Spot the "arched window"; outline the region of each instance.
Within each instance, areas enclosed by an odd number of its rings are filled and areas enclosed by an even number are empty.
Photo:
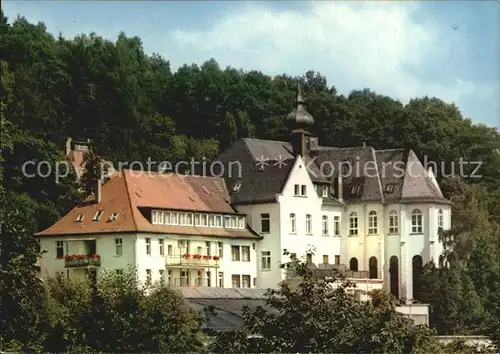
[[[393,255],[390,259],[390,265],[389,269],[390,277],[390,291],[393,296],[397,298],[399,297],[399,266],[398,257]]]
[[[374,235],[372,234],[377,234],[377,215],[376,211],[371,211],[369,212],[368,223],[368,233]]]
[[[358,271],[358,260],[355,258],[351,258],[349,263],[349,267],[351,271]]]
[[[423,231],[422,212],[418,209],[414,209],[412,212],[412,233],[422,233]]]
[[[389,214],[389,234],[398,234],[399,232],[399,221],[398,212],[395,210],[391,210]]]
[[[374,257],[370,257],[369,262],[369,278],[372,279],[377,279],[378,275],[378,265],[377,258],[373,256]]]
[[[443,229],[443,210],[441,209],[439,209],[438,214],[438,229],[441,230]]]
[[[349,217],[349,235],[358,235],[358,217],[356,212],[352,212]]]
[[[413,298],[415,299],[420,299],[422,278],[423,266],[423,260],[421,256],[417,255],[413,257],[412,262],[412,272],[413,294]]]

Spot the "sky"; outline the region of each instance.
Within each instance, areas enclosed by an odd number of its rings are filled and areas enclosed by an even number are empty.
[[[313,70],[322,74],[340,93],[347,94],[352,90],[367,88],[407,103],[412,97],[435,96],[447,102],[457,104],[465,117],[470,117],[474,123],[482,123],[500,128],[500,0],[482,1],[401,2],[321,1],[259,1],[251,2],[225,1],[203,2],[174,1],[170,2],[152,1],[21,1],[5,0],[2,5],[5,14],[10,20],[20,15],[32,22],[44,22],[49,32],[69,37],[92,32],[112,40],[122,31],[127,35],[141,38],[145,52],[160,54],[170,62],[173,70],[184,64],[201,64],[213,57],[222,67],[229,66],[246,70],[259,70],[268,75],[288,74],[294,76]]]

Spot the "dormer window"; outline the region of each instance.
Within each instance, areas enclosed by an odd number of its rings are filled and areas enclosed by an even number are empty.
[[[76,220],[76,222],[82,222],[85,216],[85,214],[78,214]]]
[[[385,187],[385,192],[388,193],[393,193],[394,189],[394,184],[390,183],[392,184],[387,184]]]
[[[94,216],[93,219],[93,221],[99,221],[101,218],[104,212],[104,210],[98,210]]]
[[[115,221],[119,215],[119,213],[117,212],[113,212],[115,213],[112,213],[109,219],[111,221]]]
[[[324,198],[328,198],[329,194],[329,187],[325,185],[326,186],[322,186],[322,197]]]

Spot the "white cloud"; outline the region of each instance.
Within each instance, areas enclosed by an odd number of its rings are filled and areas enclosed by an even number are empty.
[[[418,5],[414,3],[368,3],[312,2],[309,12],[299,11],[272,11],[261,5],[254,4],[221,18],[207,31],[184,31],[178,30],[171,34],[176,48],[176,59],[173,64],[191,62],[200,63],[213,56],[221,65],[247,69],[257,69],[269,74],[282,74],[299,75],[310,69],[320,72],[343,93],[366,87],[381,93],[393,96],[405,101],[412,97],[427,95],[436,96],[450,102],[458,102],[462,96],[472,93],[476,86],[471,82],[456,81],[444,84],[438,78],[426,79],[414,74],[433,62],[446,60],[449,51],[440,40],[438,27],[431,22],[419,23],[412,17],[412,12],[418,10]]]

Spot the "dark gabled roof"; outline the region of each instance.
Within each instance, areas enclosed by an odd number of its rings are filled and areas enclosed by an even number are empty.
[[[313,183],[330,183],[336,192],[339,169],[343,169],[342,180],[342,195],[344,203],[373,202],[425,202],[448,203],[413,151],[402,149],[376,150],[369,146],[343,148],[319,146],[303,157]],[[295,160],[291,144],[287,142],[244,138],[237,141],[219,156],[217,160],[227,167],[231,163],[239,162],[240,170],[238,176],[223,174],[228,186],[233,205],[242,204],[272,202],[282,190]],[[267,165],[260,171],[257,164],[264,159]],[[337,202],[338,193],[334,198],[330,198],[333,203]],[[347,174],[347,166],[351,166],[351,173]],[[277,162],[285,162],[280,166]],[[239,188],[232,189],[237,184]]]

